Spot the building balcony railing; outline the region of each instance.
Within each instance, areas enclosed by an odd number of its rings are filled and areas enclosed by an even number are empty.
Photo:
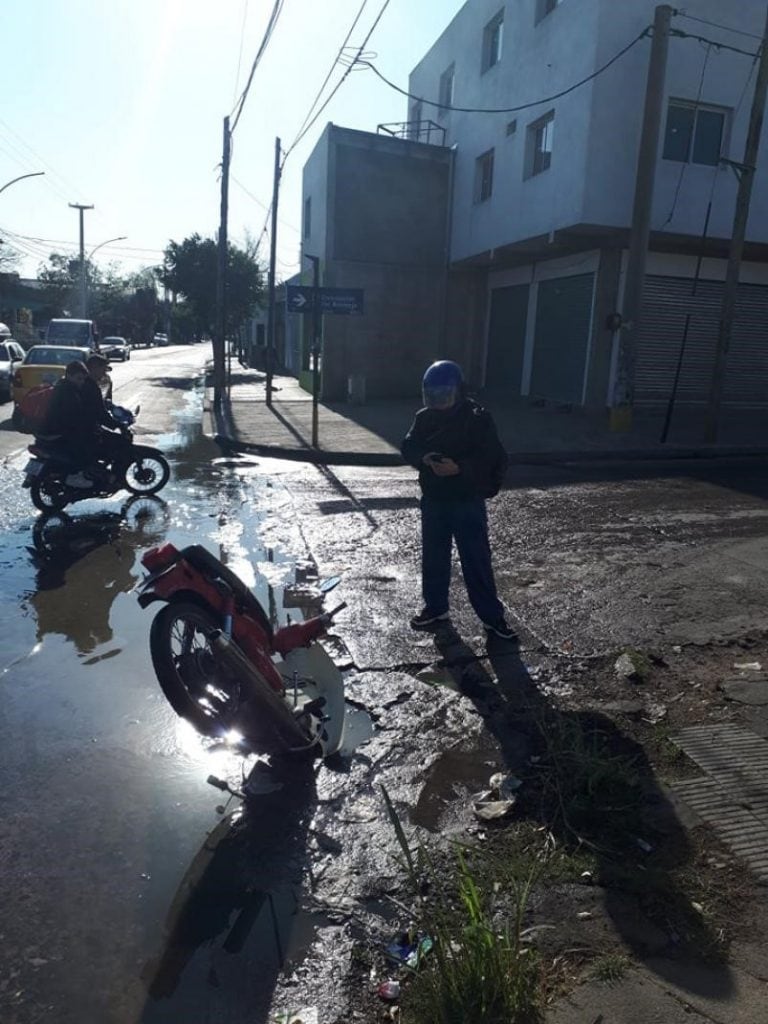
[[[377,134],[385,134],[406,140],[441,146],[445,146],[446,131],[444,127],[430,120],[420,120],[398,123],[378,124]]]

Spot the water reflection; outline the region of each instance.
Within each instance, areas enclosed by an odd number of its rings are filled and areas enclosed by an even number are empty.
[[[117,511],[104,510],[74,517],[61,513],[39,518],[33,526],[31,556],[36,569],[34,590],[28,597],[29,607],[33,609],[37,622],[37,641],[41,643],[47,635],[56,634],[71,639],[80,655],[88,656],[113,639],[110,621],[111,608],[118,594],[127,592],[134,586],[136,550],[160,539],[164,534],[168,521],[168,508],[161,499],[153,497],[132,497]]]

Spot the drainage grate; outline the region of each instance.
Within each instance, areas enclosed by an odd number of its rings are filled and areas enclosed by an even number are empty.
[[[744,860],[763,884],[768,884],[768,742],[749,731],[732,724],[687,728],[671,739],[707,774],[702,778],[675,783],[674,790],[701,818],[716,829],[735,854]]]

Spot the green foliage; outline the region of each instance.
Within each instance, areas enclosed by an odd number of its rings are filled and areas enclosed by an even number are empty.
[[[215,327],[218,258],[216,241],[196,233],[179,242],[171,241],[165,251],[161,279],[164,285],[187,300],[197,322],[197,330],[212,333]],[[228,331],[233,332],[245,321],[263,295],[263,275],[251,245],[244,250],[230,244],[228,248],[227,300],[228,320]]]
[[[423,845],[412,851],[400,820],[386,790],[382,786],[386,807],[400,846],[405,867],[414,892],[420,929],[433,937],[434,949],[404,991],[403,1019],[414,1024],[536,1024],[543,1020],[539,962],[535,951],[523,942],[523,921],[531,888],[540,871],[540,862],[532,858],[524,873],[511,872],[498,888],[503,897],[497,899],[495,886],[479,884],[463,851],[457,848],[454,874],[446,879]],[[431,894],[429,901],[421,897],[426,888]]]
[[[614,985],[621,981],[632,963],[627,956],[619,953],[606,953],[596,959],[592,966],[592,975],[595,979],[608,985]]]

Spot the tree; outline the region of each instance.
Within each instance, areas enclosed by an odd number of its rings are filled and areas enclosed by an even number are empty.
[[[171,241],[165,251],[160,281],[168,288],[186,299],[196,320],[199,332],[214,333],[216,317],[217,259],[217,243],[196,233],[180,242]],[[246,320],[263,295],[263,272],[250,245],[243,249],[231,244],[228,248],[227,302],[227,333],[235,332]]]

